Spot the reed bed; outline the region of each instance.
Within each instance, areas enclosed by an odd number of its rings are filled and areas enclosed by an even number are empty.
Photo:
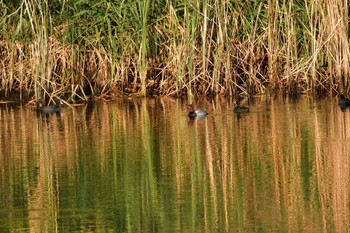
[[[126,95],[146,96],[151,95],[236,95],[242,93],[248,95],[280,92],[298,95],[304,93],[331,94],[349,91],[349,15],[348,0],[336,1],[317,0],[245,1],[192,0],[186,1],[150,0],[112,2],[107,0],[97,1],[46,1],[19,0],[14,2],[0,1],[0,21],[2,29],[0,33],[0,88],[2,97],[17,96],[22,100],[32,99],[36,102],[49,102],[59,98],[72,101],[86,100],[91,97],[108,97]]]

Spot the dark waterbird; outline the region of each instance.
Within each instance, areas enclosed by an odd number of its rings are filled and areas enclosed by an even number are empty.
[[[339,100],[338,104],[339,104],[340,107],[349,107],[350,105],[350,100],[347,98],[346,98],[344,94],[341,94]]]
[[[204,110],[195,110],[192,104],[188,104],[190,105],[187,105],[188,116],[191,118],[203,118],[207,116],[209,114]]]
[[[61,103],[60,100],[57,104],[48,106],[40,107],[37,108],[37,112],[46,114],[55,113],[60,113],[61,109]]]
[[[237,113],[242,113],[249,112],[249,108],[244,106],[242,106],[241,107],[240,102],[238,99],[236,102],[236,107],[235,105],[234,112]]]

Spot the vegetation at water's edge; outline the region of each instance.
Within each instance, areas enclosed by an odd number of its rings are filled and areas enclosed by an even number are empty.
[[[75,1],[61,0],[47,1],[19,0],[15,1],[3,0],[0,3],[0,79],[1,97],[19,93],[21,99],[32,98],[38,102],[56,97],[72,100],[85,100],[90,96],[107,96],[113,94],[162,95],[222,94],[231,95],[239,93],[251,94],[281,91],[293,94],[304,93],[335,93],[349,90],[349,9],[347,0],[338,1],[314,0],[263,0],[247,1],[191,0],[181,1],[159,0],[155,1],[147,0],[102,1],[86,0]]]

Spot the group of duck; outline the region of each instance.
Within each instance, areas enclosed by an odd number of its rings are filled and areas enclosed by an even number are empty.
[[[187,107],[188,117],[193,119],[194,118],[202,118],[207,116],[208,112],[204,110],[199,109],[195,110],[192,104],[188,104]],[[60,112],[61,108],[60,107],[60,101],[59,103],[53,106],[48,106],[37,108],[38,113],[39,112],[48,113]],[[338,104],[341,108],[343,110],[348,107],[350,107],[350,99],[346,98],[344,94],[341,94],[339,99]],[[249,112],[249,108],[244,106],[240,106],[240,102],[238,100],[235,107],[233,111],[238,114],[242,113]]]
[[[195,110],[192,104],[188,104],[187,107],[188,117],[192,119],[199,118],[207,117],[208,113],[207,111],[198,109],[199,110]],[[233,111],[238,114],[245,113],[245,112],[249,112],[249,107],[241,106],[239,101],[236,101],[236,106],[235,106]]]
[[[207,116],[208,114],[208,112],[204,110],[195,110],[192,104],[188,104],[190,105],[187,105],[188,117],[192,119],[197,118],[202,118]],[[342,110],[346,109],[346,108],[350,107],[350,99],[346,98],[344,94],[341,94],[339,98],[338,104]],[[233,111],[238,114],[246,112],[249,112],[249,108],[244,106],[240,106],[239,101],[238,101]]]

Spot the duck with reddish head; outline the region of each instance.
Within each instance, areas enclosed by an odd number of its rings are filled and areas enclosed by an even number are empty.
[[[207,116],[208,114],[209,113],[204,110],[195,110],[192,104],[188,104],[190,105],[187,105],[187,109],[189,118],[193,119],[196,118],[203,118]]]

